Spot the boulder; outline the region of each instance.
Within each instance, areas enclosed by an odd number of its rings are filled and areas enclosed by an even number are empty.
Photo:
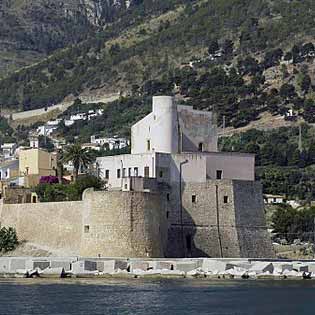
[[[231,261],[226,263],[226,270],[234,268],[234,267],[239,268],[245,269],[247,270],[251,268],[251,263],[249,261],[245,260],[243,261]]]
[[[71,270],[73,274],[78,274],[76,275],[83,274],[94,274],[98,272],[97,269],[91,270],[90,270],[94,265],[94,264],[86,264],[85,261],[77,261],[72,264],[72,270]],[[96,261],[95,263],[95,268],[96,268]],[[86,269],[86,267],[89,268],[89,269]]]
[[[121,270],[127,270],[129,265],[129,263],[127,261],[123,260],[115,260],[115,265],[114,269],[116,270],[120,269]]]
[[[64,268],[60,267],[54,268],[50,268],[50,267],[45,269],[41,272],[41,276],[46,277],[44,276],[51,277],[49,276],[56,277],[61,277],[61,275],[65,273],[65,272]]]
[[[177,261],[176,264],[175,269],[179,271],[182,271],[186,273],[193,270],[197,269],[197,262],[193,261],[182,261],[184,262]]]
[[[97,263],[97,270],[105,274],[110,274],[114,272],[115,268],[115,260],[105,260],[107,261],[102,261]]]
[[[225,271],[227,266],[227,262],[218,260],[208,259],[204,259],[201,267],[204,272],[211,272],[217,274],[220,272]]]
[[[50,267],[50,261],[46,261],[47,260],[43,261],[33,261],[33,269],[37,269],[44,270]]]
[[[156,269],[173,270],[175,270],[175,265],[177,264],[173,261],[158,261],[156,264]]]
[[[252,264],[250,269],[248,270],[254,272],[258,275],[259,274],[263,274],[269,272],[269,274],[272,274],[274,270],[274,268],[273,264],[269,262],[257,261]]]
[[[10,258],[6,257],[0,257],[0,273],[10,273]]]
[[[133,274],[134,270],[138,270],[147,271],[149,268],[149,264],[148,262],[140,261],[132,261],[130,264],[131,267],[130,270]]]
[[[53,268],[64,268],[65,271],[70,271],[71,269],[71,261],[63,260],[52,260],[50,263],[50,267]]]

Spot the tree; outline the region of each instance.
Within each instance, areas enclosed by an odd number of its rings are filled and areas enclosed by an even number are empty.
[[[208,53],[211,55],[216,53],[219,49],[219,45],[217,40],[212,40],[209,44],[208,49]]]
[[[280,89],[280,96],[284,98],[285,99],[294,97],[296,95],[295,88],[293,85],[285,83],[285,84],[282,85]]]
[[[307,93],[311,85],[311,79],[309,75],[304,75],[302,79],[300,84],[302,91],[306,93],[306,91]]]
[[[226,55],[232,55],[234,50],[234,45],[233,41],[232,41],[228,39],[226,39],[223,44],[222,47],[223,50]]]
[[[73,166],[73,176],[74,182],[76,182],[78,177],[79,171],[81,167],[87,168],[90,164],[92,164],[94,160],[94,156],[93,155],[87,148],[82,148],[80,144],[75,144],[67,147],[63,153],[63,163],[72,162]]]

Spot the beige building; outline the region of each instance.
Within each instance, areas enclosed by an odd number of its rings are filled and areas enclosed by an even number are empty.
[[[45,176],[55,176],[57,167],[57,157],[55,153],[50,153],[44,150],[36,148],[28,149],[20,151],[19,160],[19,175],[25,177],[25,181],[24,183],[26,187],[34,186],[39,183],[40,177]]]

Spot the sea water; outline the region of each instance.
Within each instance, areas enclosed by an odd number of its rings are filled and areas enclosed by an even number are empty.
[[[33,279],[29,280],[9,281],[0,281],[0,315],[91,315],[114,314],[187,314],[243,315],[302,314],[315,314],[315,282],[311,281],[225,281],[181,280],[144,280],[138,279],[125,281],[119,280],[102,280],[92,281],[60,280],[48,281]]]

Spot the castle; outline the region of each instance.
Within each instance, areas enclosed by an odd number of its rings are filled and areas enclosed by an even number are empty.
[[[85,190],[82,201],[72,202],[19,205],[0,204],[0,221],[2,225],[14,226],[22,239],[69,253],[85,256],[126,257],[273,257],[273,252],[265,222],[261,183],[255,182],[255,156],[250,154],[218,152],[217,142],[217,128],[211,112],[193,111],[192,107],[177,105],[171,96],[153,97],[153,112],[131,127],[131,154],[98,158],[96,164],[98,174],[106,183],[106,191]]]

